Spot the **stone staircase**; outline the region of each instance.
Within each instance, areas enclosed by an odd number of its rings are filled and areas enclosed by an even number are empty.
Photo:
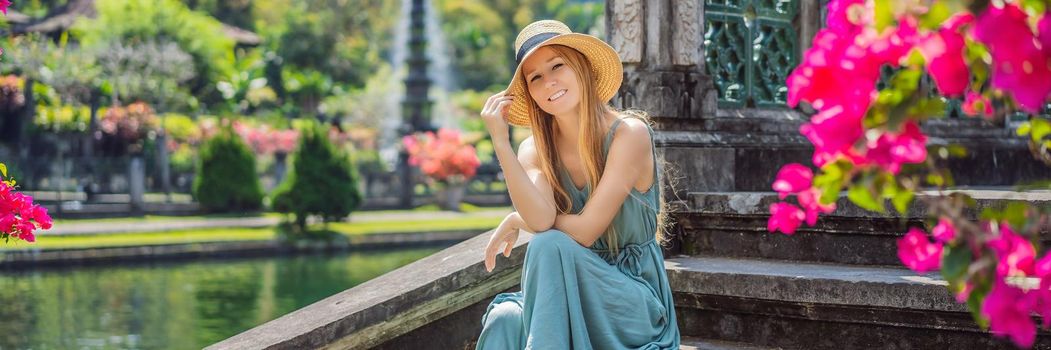
[[[1012,349],[1014,345],[979,329],[964,306],[956,302],[946,289],[946,282],[936,273],[919,275],[901,266],[896,256],[896,240],[902,236],[909,225],[921,225],[920,210],[900,218],[868,213],[842,199],[833,215],[822,218],[817,227],[800,229],[794,236],[767,233],[765,208],[777,199],[774,193],[694,193],[690,195],[688,208],[679,213],[678,220],[683,229],[680,253],[668,257],[666,265],[676,300],[676,310],[684,339],[703,339],[730,343],[725,347],[752,346],[793,349],[918,349],[935,348],[970,349]],[[1004,198],[1005,192],[974,191],[980,206],[995,205]],[[1042,205],[1051,205],[1051,192],[1014,197]],[[1040,331],[1034,349],[1051,349],[1051,334]],[[1051,235],[1044,231],[1042,240],[1048,241]]]
[[[919,275],[902,267],[896,257],[896,241],[910,225],[920,225],[922,206],[900,218],[869,213],[841,199],[835,212],[821,220],[816,228],[803,228],[793,236],[766,232],[766,207],[777,199],[774,193],[734,192],[728,193],[694,193],[674,212],[681,231],[665,251],[670,283],[674,293],[683,349],[759,350],[766,349],[1012,349],[1014,345],[979,329],[963,306],[955,302],[938,274]],[[519,290],[521,266],[531,235],[521,235],[510,258],[499,257],[496,271],[485,273],[481,253],[490,236],[486,233],[216,344],[207,349],[290,349],[313,348],[340,349],[473,349],[487,304],[498,292]],[[1022,194],[1000,191],[969,191],[981,207],[994,206],[1007,199],[1025,200],[1038,205],[1051,205],[1051,192]],[[1040,331],[1034,349],[1051,349],[1051,334]],[[1051,233],[1043,232],[1042,241],[1051,242]]]

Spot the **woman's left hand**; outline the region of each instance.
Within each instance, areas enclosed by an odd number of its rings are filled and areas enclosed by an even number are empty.
[[[519,235],[519,231],[522,226],[522,221],[517,212],[511,212],[494,231],[488,244],[485,250],[485,267],[487,272],[491,272],[495,267],[496,256],[501,250],[501,245],[505,257],[509,257],[513,247],[517,241]]]

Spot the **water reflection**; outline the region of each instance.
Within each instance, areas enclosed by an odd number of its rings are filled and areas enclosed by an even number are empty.
[[[0,349],[199,349],[351,287],[435,252],[442,247],[378,252],[359,252],[335,255],[322,255],[123,266],[87,267],[64,270],[47,270],[0,274],[0,345]]]

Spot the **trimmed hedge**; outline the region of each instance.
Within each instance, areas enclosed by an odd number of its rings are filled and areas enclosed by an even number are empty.
[[[192,190],[195,198],[205,210],[212,212],[251,210],[257,210],[262,208],[263,191],[255,171],[256,165],[254,154],[237,134],[229,127],[223,127],[215,136],[206,141],[200,150],[200,158],[197,168]]]
[[[358,208],[363,202],[362,194],[358,190],[358,176],[350,156],[333,145],[329,140],[325,128],[312,124],[301,131],[297,148],[293,154],[291,171],[283,182],[272,192],[272,206],[275,211],[294,214],[296,223],[301,232],[305,230],[308,215],[320,215],[325,222],[337,221],[345,217]]]

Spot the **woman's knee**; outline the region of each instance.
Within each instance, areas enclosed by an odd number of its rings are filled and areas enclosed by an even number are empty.
[[[538,251],[559,250],[564,247],[568,247],[572,245],[578,245],[569,235],[562,231],[553,229],[537,233],[536,233],[530,241],[527,249],[531,251]]]
[[[516,331],[523,326],[523,311],[521,306],[517,303],[508,301],[499,303],[492,306],[487,312],[483,321],[483,329],[493,330],[498,329],[502,331]]]

